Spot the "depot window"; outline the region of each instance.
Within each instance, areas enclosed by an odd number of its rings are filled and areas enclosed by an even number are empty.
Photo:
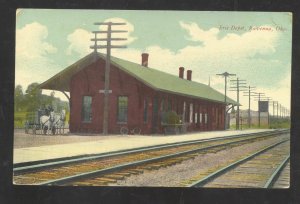
[[[123,123],[127,123],[128,109],[128,97],[126,96],[119,96],[118,99],[118,106],[117,117],[117,121]]]
[[[83,122],[91,122],[92,120],[92,97],[90,96],[83,96],[82,109],[82,118]]]

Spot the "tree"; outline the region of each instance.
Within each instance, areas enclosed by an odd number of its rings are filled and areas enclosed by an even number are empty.
[[[14,110],[17,111],[22,111],[24,108],[24,98],[23,89],[21,85],[17,85],[15,88],[14,97]]]
[[[40,107],[42,98],[42,90],[37,86],[40,84],[36,83],[33,83],[28,86],[26,91],[25,98],[27,109],[27,111],[34,111],[38,109]]]

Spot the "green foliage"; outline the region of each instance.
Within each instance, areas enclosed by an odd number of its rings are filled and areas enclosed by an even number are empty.
[[[166,122],[169,124],[179,124],[180,122],[180,118],[175,111],[168,111],[166,114]]]
[[[275,129],[290,128],[290,119],[288,118],[281,118],[275,119],[277,118],[274,118],[270,119],[270,128]]]
[[[26,119],[26,115],[29,113],[27,112],[15,112],[14,115],[14,127],[24,127],[24,126]]]
[[[27,111],[35,111],[37,107],[41,104],[42,100],[42,90],[38,88],[39,83],[33,83],[29,85],[25,93],[25,100],[27,108]]]

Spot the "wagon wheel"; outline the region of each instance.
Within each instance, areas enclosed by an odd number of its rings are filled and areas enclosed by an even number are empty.
[[[135,127],[132,132],[133,132],[134,135],[139,135],[141,133],[141,129],[139,127]]]
[[[128,133],[128,128],[126,127],[121,127],[120,131],[121,135],[127,135]]]
[[[29,132],[28,126],[25,126],[25,134],[28,134]]]
[[[54,127],[56,126],[52,127],[51,131],[54,136],[56,132],[56,127]]]
[[[29,124],[28,126],[28,121],[26,121],[25,124],[25,134],[28,134],[29,132],[29,126],[28,128]]]
[[[43,128],[43,134],[46,135],[47,133],[48,128],[49,127],[45,126]]]
[[[36,134],[36,125],[34,125],[32,129],[33,134]]]

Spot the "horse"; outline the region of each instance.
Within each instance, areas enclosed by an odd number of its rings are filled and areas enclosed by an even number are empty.
[[[54,126],[55,116],[54,111],[51,111],[49,115],[50,116],[45,115],[41,116],[40,119],[41,130],[43,134],[47,134],[48,131],[51,131],[53,135],[54,133],[55,135],[55,124]]]
[[[55,117],[53,124],[61,135],[61,133],[64,134],[64,129],[66,117],[66,111],[64,110],[62,110],[60,114],[56,114]]]

